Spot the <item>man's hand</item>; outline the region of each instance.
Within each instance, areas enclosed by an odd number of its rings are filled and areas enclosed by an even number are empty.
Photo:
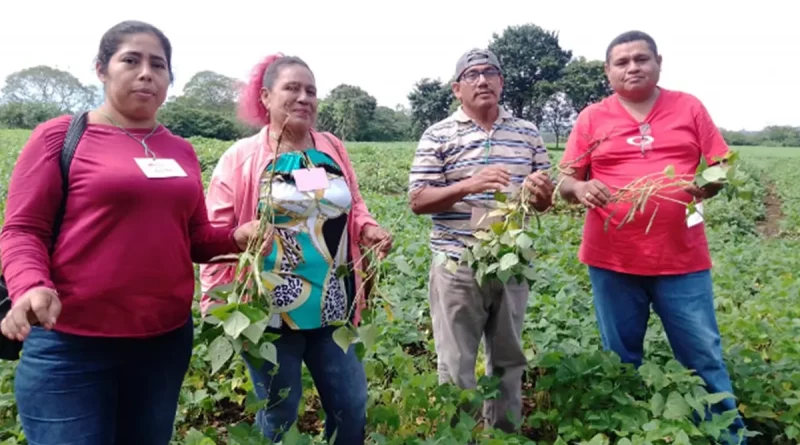
[[[24,341],[30,333],[31,326],[39,323],[47,330],[52,329],[61,311],[61,304],[55,290],[43,287],[36,287],[28,291],[18,299],[0,323],[0,329],[3,335],[12,340]]]
[[[611,200],[611,194],[607,187],[601,182],[595,179],[592,179],[588,181],[578,181],[574,186],[574,190],[575,198],[582,204],[591,209],[604,206]]]
[[[717,195],[724,185],[720,183],[710,183],[702,187],[693,184],[683,189],[690,194],[696,198],[703,199],[709,199]]]
[[[525,180],[524,185],[531,193],[530,201],[538,211],[544,211],[552,205],[552,196],[555,189],[555,185],[545,172],[538,171],[530,174]]]
[[[475,175],[470,178],[463,181],[464,191],[468,194],[472,194],[479,193],[491,190],[494,191],[502,191],[510,182],[510,175],[506,168],[495,166],[490,166],[482,169]]]

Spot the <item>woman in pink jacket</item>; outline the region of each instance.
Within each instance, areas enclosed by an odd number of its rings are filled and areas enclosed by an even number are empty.
[[[298,58],[273,54],[257,65],[240,101],[240,114],[243,119],[262,128],[256,135],[238,141],[222,155],[210,181],[206,202],[210,220],[214,225],[229,226],[257,219],[263,215],[274,219],[272,247],[264,258],[264,269],[281,275],[286,281],[274,290],[274,306],[279,313],[272,316],[268,329],[281,335],[275,342],[279,366],[276,373],[269,361],[258,369],[244,354],[258,397],[267,401],[255,419],[265,436],[277,442],[295,421],[302,393],[301,370],[304,361],[316,384],[326,416],[326,434],[328,438],[336,431],[336,444],[363,445],[365,438],[367,387],[365,373],[352,345],[346,355],[333,339],[334,322],[343,321],[352,313],[352,322],[358,323],[364,302],[360,276],[352,269],[361,269],[362,247],[375,248],[383,258],[391,248],[391,236],[376,224],[360,195],[355,174],[344,145],[332,135],[314,131],[318,102],[314,76],[305,62]],[[235,265],[214,264],[201,266],[202,297],[201,306],[204,313],[214,302],[208,295],[210,289],[232,281]],[[264,209],[265,195],[271,189],[271,208]],[[335,272],[342,265],[351,272],[342,277]]]

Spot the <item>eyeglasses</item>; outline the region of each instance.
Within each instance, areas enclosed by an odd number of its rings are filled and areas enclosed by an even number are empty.
[[[478,81],[478,80],[482,74],[486,80],[492,80],[496,78],[500,75],[500,71],[495,68],[488,68],[481,71],[475,70],[466,72],[462,75],[461,79],[468,83],[473,84]]]

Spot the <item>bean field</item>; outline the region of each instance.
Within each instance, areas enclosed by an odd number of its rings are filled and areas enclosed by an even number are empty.
[[[594,316],[587,269],[576,258],[584,212],[561,203],[542,217],[542,227],[534,243],[537,255],[523,339],[530,366],[524,377],[524,420],[518,434],[510,435],[483,428],[480,420],[463,415],[457,424],[450,424],[458,404],[466,398],[492,398],[498,389],[494,378],[481,377],[477,391],[463,391],[449,385],[439,385],[427,298],[428,269],[432,260],[428,246],[429,218],[413,215],[407,205],[406,188],[415,143],[347,143],[365,201],[380,223],[394,234],[394,252],[379,265],[379,277],[369,310],[374,336],[365,349],[363,360],[369,381],[368,440],[370,444],[498,444],[714,444],[714,438],[732,419],[722,415],[700,424],[693,423],[693,414],[715,399],[701,388],[698,378],[675,362],[657,316],[652,316],[645,346],[646,360],[638,372],[602,350]],[[749,200],[719,197],[706,204],[705,219],[713,258],[717,313],[725,354],[739,404],[755,444],[798,444],[800,435],[800,182],[792,179],[800,169],[800,148],[738,147],[753,195]],[[181,394],[174,444],[267,444],[251,426],[258,403],[242,361],[238,356],[213,373],[207,344],[198,334],[194,354]],[[323,413],[310,376],[304,370],[304,396],[297,423],[284,440],[284,444],[322,444]],[[16,413],[13,389],[15,362],[1,362],[0,367],[0,445],[26,444]],[[7,183],[15,160],[30,131],[0,129],[0,213],[4,212]],[[207,139],[193,139],[207,182],[217,159],[231,143]],[[478,359],[477,373],[483,377],[483,358]],[[554,162],[561,152],[551,151]]]

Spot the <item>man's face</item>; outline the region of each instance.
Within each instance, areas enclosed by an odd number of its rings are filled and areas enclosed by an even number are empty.
[[[612,48],[609,58],[605,65],[605,72],[613,90],[622,97],[637,100],[648,99],[656,87],[659,80],[661,64],[661,56],[656,56],[645,41],[635,41],[618,45]]]
[[[502,93],[503,83],[503,79],[500,70],[493,65],[486,64],[472,66],[463,73],[458,81],[452,85],[453,92],[457,99],[466,107],[472,109],[481,109],[489,107],[497,106]]]

